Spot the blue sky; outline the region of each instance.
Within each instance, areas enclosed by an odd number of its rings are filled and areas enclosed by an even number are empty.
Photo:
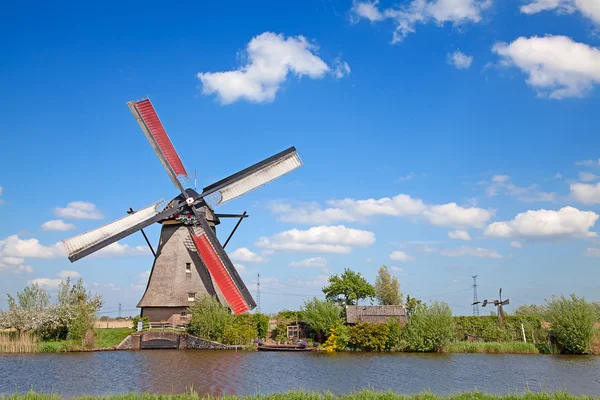
[[[263,311],[300,307],[304,298],[319,294],[326,276],[352,267],[373,281],[380,265],[387,264],[399,278],[403,291],[419,298],[449,301],[456,314],[471,314],[471,275],[479,274],[479,298],[494,298],[500,285],[513,305],[541,301],[553,294],[576,292],[598,302],[600,242],[596,235],[600,210],[598,111],[600,104],[600,11],[598,1],[407,0],[374,2],[328,1],[196,4],[182,3],[165,8],[157,4],[93,3],[75,5],[13,4],[4,8],[1,18],[0,93],[2,147],[0,161],[0,292],[13,293],[35,279],[51,290],[63,276],[82,276],[91,289],[104,294],[105,312],[114,315],[120,302],[126,314],[133,314],[152,263],[141,234],[135,234],[101,256],[69,263],[57,242],[117,218],[130,207],[137,208],[178,195],[124,103],[149,95],[189,171],[197,169],[200,188],[294,144],[306,165],[291,174],[218,209],[222,212],[248,211],[250,215],[227,248],[250,286],[261,273]],[[147,230],[154,245],[158,241],[159,225]],[[225,238],[234,223],[222,223],[219,236]]]

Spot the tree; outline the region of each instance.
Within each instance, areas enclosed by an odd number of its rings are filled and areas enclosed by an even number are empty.
[[[410,296],[411,295],[407,295],[406,300],[405,306],[407,311],[408,316],[412,315],[416,309],[418,305],[422,304],[422,301]]]
[[[313,329],[318,332],[321,332],[327,334],[332,327],[342,323],[341,318],[342,308],[337,304],[328,301],[320,300],[315,297],[311,300],[306,300],[302,307],[302,319]]]
[[[77,282],[72,285],[70,279],[68,278],[60,283],[57,294],[57,313],[60,325],[67,328],[68,333],[68,337],[75,340],[83,340],[88,332],[93,332],[95,322],[97,318],[97,314],[104,303],[100,295],[94,295],[84,287],[83,281],[80,277]]]
[[[546,301],[546,320],[549,322],[559,344],[565,353],[580,354],[584,354],[589,352],[591,343],[594,333],[594,325],[597,316],[594,306],[583,298],[573,294],[569,297],[561,296],[553,296],[550,301]]]
[[[334,275],[329,277],[329,285],[322,289],[325,295],[327,300],[335,302],[343,306],[356,304],[359,300],[367,298],[374,298],[376,294],[373,286],[360,274],[349,269],[345,269],[341,275]]]
[[[402,305],[403,299],[402,294],[400,291],[400,285],[397,278],[392,276],[389,272],[387,266],[383,265],[379,270],[374,287],[377,299],[380,305]]]
[[[447,303],[435,301],[429,305],[418,303],[405,329],[405,333],[407,349],[411,351],[424,352],[431,352],[440,350],[451,338],[453,331],[453,320],[451,308]]]
[[[221,342],[223,341],[226,327],[234,323],[234,317],[228,307],[221,304],[215,296],[205,295],[198,299],[192,306],[188,307],[187,312],[192,315],[187,329],[189,333],[196,335],[204,339]]]
[[[546,307],[542,305],[530,304],[523,304],[515,309],[514,315],[521,316],[531,316],[540,317],[544,315],[546,311]]]

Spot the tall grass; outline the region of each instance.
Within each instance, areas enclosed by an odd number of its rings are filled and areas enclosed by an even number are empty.
[[[39,352],[39,342],[37,338],[34,334],[26,332],[4,331],[6,332],[0,332],[0,353],[32,353]]]
[[[443,347],[442,352],[449,353],[492,353],[515,354],[535,354],[539,353],[537,348],[533,343],[515,342],[453,342]]]
[[[364,390],[344,395],[338,396],[328,393],[296,391],[287,393],[250,396],[224,396],[219,398],[223,400],[254,400],[258,399],[277,400],[443,400],[563,400],[574,400],[593,399],[593,397],[572,395],[562,392],[554,392],[534,393],[528,392],[519,394],[515,393],[499,395],[477,392],[467,392],[454,394],[447,396],[440,396],[428,392],[412,395],[404,395],[391,392],[377,392]],[[126,394],[97,397],[73,397],[74,400],[201,400],[213,400],[218,398],[211,396],[201,396],[193,392],[185,394],[173,395],[163,395],[143,393],[139,394]],[[33,392],[23,394],[0,396],[0,400],[59,400],[62,398],[55,394],[40,394]]]

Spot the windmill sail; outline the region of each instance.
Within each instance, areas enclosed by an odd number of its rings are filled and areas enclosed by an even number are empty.
[[[257,306],[255,302],[217,238],[215,234],[205,219],[200,216],[198,217],[199,226],[192,227],[192,239],[197,250],[204,263],[234,314],[241,314],[251,310]]]
[[[132,214],[126,216],[96,229],[86,232],[63,241],[69,260],[73,262],[97,251],[121,239],[162,219],[167,218],[178,211],[177,207],[164,210],[164,202],[159,201]]]
[[[185,187],[190,185],[189,175],[184,166],[181,160],[149,99],[136,102],[130,100],[127,104],[164,167],[175,186],[183,192]]]
[[[279,153],[260,162],[203,189],[202,196],[213,206],[219,205],[241,196],[282,176],[303,165],[295,147],[291,147]]]

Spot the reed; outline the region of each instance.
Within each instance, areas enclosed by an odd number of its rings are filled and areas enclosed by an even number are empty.
[[[27,332],[5,331],[0,332],[0,353],[34,353],[39,352],[39,341],[34,334]]]
[[[87,396],[79,397],[73,397],[74,400],[213,400],[217,399],[228,400],[256,400],[260,399],[271,400],[572,400],[599,399],[596,397],[573,395],[563,392],[548,392],[534,393],[530,392],[520,393],[513,393],[498,395],[479,392],[464,392],[445,396],[441,396],[428,392],[411,395],[404,395],[391,392],[378,392],[367,390],[363,390],[345,395],[336,395],[329,393],[295,391],[277,394],[246,396],[225,396],[221,397],[203,396],[193,392],[176,395],[162,395],[145,393],[113,395],[98,397]],[[0,400],[61,400],[61,396],[54,394],[43,394],[31,392],[24,394],[0,396]]]
[[[538,354],[539,351],[535,345],[531,343],[517,342],[454,342],[444,346],[442,352],[446,353],[480,353],[503,354]]]

